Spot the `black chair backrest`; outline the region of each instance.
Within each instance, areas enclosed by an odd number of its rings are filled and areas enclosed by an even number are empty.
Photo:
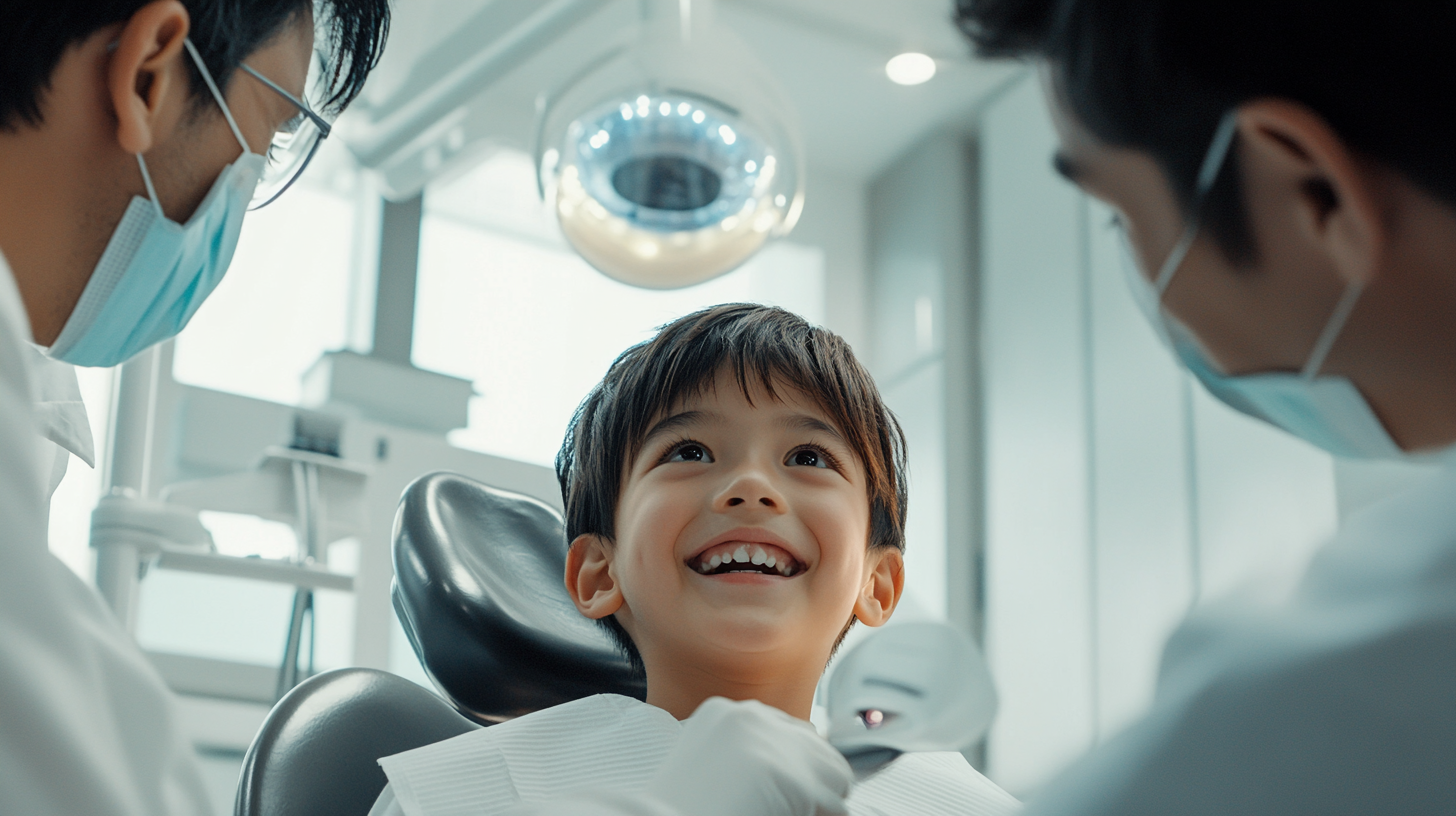
[[[302,682],[281,699],[270,712],[245,757],[235,805],[235,816],[365,816],[388,781],[377,759],[463,734],[480,726],[460,715],[436,694],[398,676],[371,669],[350,668],[326,672]]]
[[[406,634],[435,685],[462,711],[488,724],[594,694],[609,692],[645,699],[645,682],[599,625],[581,616],[567,596],[563,579],[567,546],[562,518],[554,508],[531,497],[493,488],[457,474],[437,473],[418,478],[404,493],[395,524],[393,604]]]

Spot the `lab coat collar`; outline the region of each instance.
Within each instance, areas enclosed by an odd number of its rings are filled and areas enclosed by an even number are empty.
[[[62,448],[82,459],[91,467],[95,467],[95,448],[88,417],[80,392],[74,368],[68,364],[49,358],[39,346],[26,342],[30,359],[30,379],[35,402],[35,414],[41,434]],[[7,322],[16,326],[28,340],[31,330],[19,291],[4,255],[0,251],[0,325]]]
[[[35,396],[35,414],[42,435],[84,461],[88,466],[95,467],[95,446],[86,408],[82,399],[74,366],[51,358],[38,346],[27,344],[32,355],[31,368]]]
[[[23,337],[28,339],[31,335],[30,326],[17,285],[2,251],[0,251],[0,325],[8,323],[16,327]]]

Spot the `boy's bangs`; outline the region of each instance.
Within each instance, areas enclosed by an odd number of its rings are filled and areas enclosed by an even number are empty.
[[[844,437],[865,468],[871,484],[884,477],[877,457],[871,454],[868,427],[877,424],[872,406],[852,405],[855,389],[840,387],[814,365],[813,354],[796,353],[788,348],[749,348],[710,340],[690,347],[690,353],[664,372],[665,378],[642,412],[632,415],[633,421],[628,429],[629,444],[623,464],[628,467],[640,453],[649,429],[658,421],[676,411],[687,402],[715,390],[720,372],[730,371],[743,397],[753,406],[755,391],[771,400],[782,401],[782,391],[793,391],[813,402]]]

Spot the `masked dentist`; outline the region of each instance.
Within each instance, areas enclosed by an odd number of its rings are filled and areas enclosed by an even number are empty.
[[[72,452],[92,463],[94,447],[71,365],[113,366],[180,331],[225,273],[249,205],[287,185],[329,125],[305,101],[304,89],[318,23],[325,70],[320,109],[336,113],[360,90],[383,45],[388,19],[387,0],[326,0],[316,7],[311,0],[51,0],[0,4],[0,420],[0,812],[31,815],[192,814],[210,811],[189,744],[179,731],[171,695],[96,594],[46,551],[48,505]]]
[[[302,172],[330,125],[318,112],[336,113],[359,93],[383,46],[390,14],[387,0],[65,0],[7,2],[0,4],[0,447],[0,812],[38,816],[161,816],[208,813],[210,808],[169,691],[96,594],[46,551],[48,505],[71,452],[92,462],[92,442],[71,365],[112,366],[181,331],[227,270],[247,210],[271,202]],[[774,780],[762,796],[764,816],[809,816],[821,787],[801,773],[803,728],[747,704],[725,704],[696,720],[697,747],[682,756],[695,769],[728,762],[745,774]],[[318,30],[323,64],[320,98],[310,105],[304,89]],[[671,814],[675,799],[668,794],[649,806]],[[830,776],[838,783],[841,762],[829,751]]]
[[[1180,361],[1217,399],[1344,458],[1445,461],[1432,480],[1349,519],[1317,556],[1289,600],[1268,610],[1226,605],[1195,613],[1168,641],[1150,714],[1028,802],[1027,814],[1456,814],[1456,329],[1456,3],[1443,0],[1335,3],[1318,0],[958,0],[959,24],[985,55],[1032,57],[1041,62],[1061,144],[1053,163],[1071,182],[1115,209],[1135,259],[1132,287],[1145,313]]]

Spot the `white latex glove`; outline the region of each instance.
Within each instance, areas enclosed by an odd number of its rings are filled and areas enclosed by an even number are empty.
[[[853,783],[853,774],[844,758],[808,724],[757,701],[736,702],[717,697],[705,701],[684,723],[680,741],[648,786],[647,793],[681,816],[828,816],[846,813],[845,799]]]

